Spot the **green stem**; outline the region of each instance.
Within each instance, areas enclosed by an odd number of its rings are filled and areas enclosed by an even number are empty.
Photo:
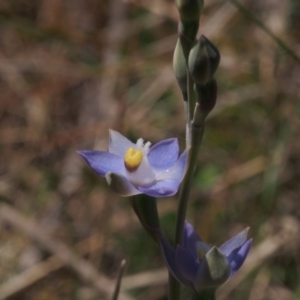
[[[175,236],[175,245],[182,243],[184,228],[184,223],[186,218],[186,214],[191,185],[195,169],[195,167],[198,155],[198,151],[200,147],[204,130],[204,126],[200,127],[193,127],[193,123],[191,128],[192,132],[191,136],[192,140],[188,160],[188,168],[184,179],[181,188],[179,198],[179,202],[177,210],[177,216]]]
[[[186,217],[188,202],[191,186],[197,160],[198,154],[199,149],[201,144],[204,130],[204,126],[203,122],[200,126],[193,121],[196,100],[195,99],[195,93],[193,87],[194,83],[192,79],[190,74],[188,72],[188,112],[187,129],[186,140],[187,148],[191,147],[188,154],[188,164],[187,171],[182,183],[179,196],[179,202],[177,210],[177,216],[175,232],[175,246],[182,243],[184,231],[184,225]],[[180,299],[180,284],[169,274],[169,300],[176,300]]]
[[[187,79],[188,91],[187,112],[187,126],[188,130],[186,136],[186,145],[188,149],[191,145],[192,141],[192,122],[195,106],[195,102],[196,102],[195,98],[194,87],[194,83],[187,67],[187,72],[188,74]]]
[[[249,10],[246,7],[236,0],[230,0],[239,10],[241,12],[248,17],[265,32],[283,49],[287,52],[286,53],[293,57],[293,58],[299,62],[300,62],[300,57],[283,41],[278,37],[259,19]]]
[[[206,289],[208,290],[204,290],[198,293],[195,293],[193,297],[192,296],[192,300],[214,300],[216,299],[215,294],[215,289]]]
[[[157,243],[156,235],[153,232],[150,228],[154,228],[158,229],[160,228],[160,224],[159,219],[157,208],[156,198],[154,198],[144,194],[140,195],[130,197],[130,201],[131,205],[137,216],[138,217],[141,224],[149,235]]]
[[[168,295],[168,299],[171,300],[179,300],[180,298],[180,289],[181,287],[179,282],[174,278],[170,272],[169,273]]]
[[[182,243],[183,236],[184,230],[184,225],[188,203],[189,196],[196,163],[198,155],[199,150],[201,143],[204,130],[204,125],[200,126],[193,121],[189,121],[189,128],[190,130],[186,139],[190,141],[186,143],[191,147],[188,154],[188,166],[187,171],[182,183],[179,196],[179,201],[177,211],[177,216],[175,234],[175,246]],[[170,273],[169,278],[169,300],[176,300],[180,299],[180,284]],[[188,102],[193,104],[195,108],[195,102],[194,93],[191,94],[192,101]],[[189,115],[190,119],[192,118],[191,109]]]
[[[187,171],[182,184],[180,191],[178,208],[177,209],[177,215],[175,235],[175,246],[182,243],[184,228],[184,224],[186,217],[187,208],[191,185],[195,169],[195,166],[197,161],[198,153],[202,140],[204,129],[204,122],[200,126],[193,121],[196,100],[195,99],[195,93],[193,87],[194,84],[190,74],[188,76],[188,92],[189,114],[189,120],[187,120],[189,127],[189,135],[186,137],[187,141],[187,145],[191,147],[188,154],[188,166]]]
[[[190,26],[183,26],[187,24],[181,24],[182,28],[181,29],[183,34],[180,38],[182,45],[182,49],[185,57],[187,68],[187,85],[188,89],[187,98],[184,104],[185,108],[187,126],[186,127],[186,148],[190,149],[188,153],[188,164],[187,171],[182,183],[177,211],[177,216],[175,232],[175,246],[182,241],[185,219],[192,179],[195,168],[194,166],[197,159],[198,150],[202,139],[203,129],[197,140],[195,137],[195,132],[192,121],[193,119],[196,100],[195,98],[194,83],[189,71],[188,64],[188,59],[189,53],[195,39],[197,30],[199,25],[199,20],[192,27],[192,32],[190,32]],[[169,272],[169,289],[168,300],[180,300],[180,284]]]
[[[187,208],[189,195],[196,162],[199,148],[201,143],[204,127],[203,127],[197,139],[196,134],[200,131],[193,126],[192,118],[193,118],[195,106],[195,95],[193,87],[194,83],[188,70],[188,77],[187,82],[188,86],[187,117],[186,143],[186,147],[190,149],[188,153],[188,164],[187,171],[182,183],[181,190],[180,188],[179,202],[177,210],[177,217],[175,231],[175,247],[182,242]],[[169,300],[176,300],[180,299],[180,285],[174,277],[169,273]]]

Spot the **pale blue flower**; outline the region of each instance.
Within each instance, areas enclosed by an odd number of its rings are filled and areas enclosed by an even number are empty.
[[[164,259],[169,270],[178,281],[184,285],[198,292],[204,289],[211,288],[216,288],[225,282],[239,270],[247,256],[252,243],[252,239],[247,240],[247,236],[248,228],[236,235],[221,246],[219,248],[203,243],[191,224],[186,221],[185,223],[183,243],[173,248],[159,230],[156,231]]]
[[[130,196],[143,193],[155,197],[165,197],[174,195],[178,190],[180,184],[185,174],[187,162],[187,149],[179,156],[179,149],[178,140],[174,138],[164,140],[156,144],[152,148],[150,142],[144,143],[143,139],[138,139],[136,145],[116,131],[110,130],[109,143],[109,152],[102,151],[84,150],[78,152],[87,162],[93,170],[106,179],[110,187],[118,194],[124,196]]]

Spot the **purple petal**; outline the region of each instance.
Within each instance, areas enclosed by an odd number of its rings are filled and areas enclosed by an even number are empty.
[[[187,167],[187,158],[188,150],[185,150],[181,155],[175,164],[169,169],[168,169],[164,172],[158,175],[157,180],[161,180],[174,179],[179,180],[177,181],[181,182],[185,174]]]
[[[179,245],[176,247],[175,254],[175,259],[178,266],[180,270],[184,277],[191,281],[193,281],[194,280],[200,265],[195,259],[193,255],[189,252],[189,250]]]
[[[184,277],[179,268],[176,262],[175,257],[175,249],[169,245],[168,241],[164,237],[161,233],[157,236],[159,237],[159,242],[162,254],[162,256],[169,270],[172,274],[178,281],[184,285],[193,289],[193,285],[191,281]]]
[[[166,197],[173,196],[178,190],[180,182],[177,180],[168,179],[170,180],[155,181],[152,185],[139,186],[137,187],[139,191],[150,196],[155,197]]]
[[[228,256],[232,253],[231,252],[238,248],[245,243],[247,239],[247,235],[249,230],[249,227],[247,228],[236,235],[232,238],[226,242],[220,247],[219,247],[222,252],[227,256]]]
[[[121,175],[126,176],[126,173],[123,159],[118,156],[108,152],[100,151],[87,150],[83,150],[81,151],[77,151],[78,154],[82,156],[94,171],[95,171],[102,176],[104,176],[108,172],[113,172]]]
[[[135,144],[133,143],[121,134],[118,132],[110,129],[109,132],[109,152],[119,156],[123,159],[124,156],[126,152],[130,147],[134,147]]]
[[[140,191],[135,188],[126,178],[120,175],[113,173],[109,172],[105,175],[108,184],[113,191],[118,194],[125,197],[130,196],[137,195],[135,194],[140,194]]]
[[[201,240],[201,239],[197,233],[194,229],[194,228],[189,222],[185,221],[184,232],[184,247],[188,249],[189,253],[190,252],[194,259],[195,261],[198,257],[198,255],[196,247],[197,242],[200,242]]]
[[[175,138],[170,138],[172,139],[167,139],[160,142],[151,147],[148,156],[148,160],[150,164],[154,169],[161,170],[165,170],[169,168],[176,162],[178,158],[179,152],[178,140]]]
[[[228,257],[228,259],[230,263],[232,272],[231,271],[231,276],[235,274],[240,268],[244,262],[248,254],[252,244],[252,239],[251,239],[246,242],[239,248],[235,249]]]

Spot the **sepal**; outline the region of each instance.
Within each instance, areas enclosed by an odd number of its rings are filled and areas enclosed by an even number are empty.
[[[215,287],[219,286],[228,280],[231,274],[231,269],[230,264],[226,256],[216,247],[212,247],[205,256],[202,266],[203,269],[200,268],[200,273],[202,273],[202,283],[199,288],[195,286],[196,290],[198,290],[202,288],[206,288]]]
[[[197,124],[202,124],[205,120],[208,115],[212,110],[215,106],[217,98],[217,84],[215,79],[213,79],[210,83],[205,86],[195,85],[196,99],[196,104],[194,113],[194,117],[193,121]]]
[[[179,86],[182,92],[184,101],[187,101],[188,90],[187,83],[187,67],[186,62],[183,51],[180,39],[178,39],[175,49],[173,57],[173,67],[175,75],[176,78]]]
[[[142,193],[134,187],[126,178],[122,176],[111,172],[107,172],[105,176],[105,177],[110,188],[116,193],[120,195],[125,197],[130,196],[136,195]]]
[[[185,22],[192,21],[199,21],[200,16],[204,5],[204,1],[202,0],[176,0],[176,2],[179,12],[181,20]]]

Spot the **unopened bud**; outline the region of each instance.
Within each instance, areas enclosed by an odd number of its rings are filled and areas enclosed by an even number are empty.
[[[224,283],[230,277],[231,271],[231,267],[229,263],[228,259],[218,248],[214,247],[213,247],[207,253],[203,262],[204,266],[202,270],[203,279],[202,284],[206,286],[207,287],[217,287]]]
[[[202,35],[199,40],[192,48],[189,55],[188,64],[190,72],[196,84],[203,86],[207,84],[210,80],[211,81],[218,67],[220,60],[220,54],[218,50],[206,37]]]
[[[175,75],[179,86],[183,94],[183,97],[186,102],[187,100],[187,89],[188,91],[187,82],[187,67],[181,43],[179,39],[178,40],[175,49],[173,59],[173,66]]]
[[[215,106],[217,97],[217,84],[215,79],[211,80],[207,85],[203,86],[196,84],[195,83],[195,88],[196,100],[197,100],[194,118],[194,121],[199,124],[204,122],[207,116]]]
[[[182,22],[179,22],[178,30],[179,38],[182,49],[185,59],[186,63],[187,63],[190,51],[194,43],[195,38],[197,33],[198,28],[198,24],[195,25],[195,26],[189,23],[186,27]]]
[[[176,0],[176,2],[180,15],[181,20],[184,22],[195,21],[199,22],[199,19],[203,8],[204,2],[203,0]]]

